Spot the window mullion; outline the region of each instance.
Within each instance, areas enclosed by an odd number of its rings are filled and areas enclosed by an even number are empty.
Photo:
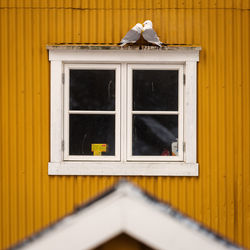
[[[127,122],[128,118],[127,107],[127,94],[128,96],[127,87],[127,82],[128,80],[127,73],[128,75],[127,66],[126,62],[121,64],[121,68],[120,77],[121,75],[120,82],[120,94],[119,92],[120,100],[119,98],[120,104],[120,119],[121,119],[120,123],[120,127],[121,131],[119,137],[120,135],[120,142],[121,158],[121,162],[126,162],[127,154],[127,128],[128,124]]]
[[[131,111],[133,115],[134,114],[147,114],[162,115],[177,115],[180,113],[177,111]]]
[[[94,111],[90,110],[92,111],[82,110],[69,110],[68,113],[71,114],[105,114],[103,115],[108,114],[106,115],[111,114],[115,114],[118,112],[116,111],[100,111],[96,110],[98,111]]]

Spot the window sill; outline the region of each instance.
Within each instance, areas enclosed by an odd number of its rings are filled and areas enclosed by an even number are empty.
[[[103,163],[93,162],[60,162],[62,163],[49,162],[48,167],[48,175],[88,175],[111,176],[199,176],[199,163],[186,163],[182,162],[172,163],[157,163],[153,162],[149,163],[141,162],[128,162],[124,163],[118,162]]]

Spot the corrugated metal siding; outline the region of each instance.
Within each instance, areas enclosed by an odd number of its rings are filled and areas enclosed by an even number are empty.
[[[123,1],[109,0],[84,1],[50,0],[0,0],[0,171],[1,188],[0,197],[0,247],[4,249],[55,221],[59,218],[72,211],[74,207],[88,200],[117,181],[120,177],[48,177],[47,172],[47,164],[49,160],[49,65],[46,45],[58,43],[117,43],[135,23],[151,19],[158,34],[163,42],[197,44],[202,46],[198,71],[198,160],[200,164],[200,178],[162,177],[129,177],[128,179],[162,200],[169,202],[175,207],[219,233],[250,249],[250,135],[249,42],[249,13],[250,3],[246,0],[233,0],[229,1],[219,0],[177,0],[149,0],[141,1],[127,0]]]

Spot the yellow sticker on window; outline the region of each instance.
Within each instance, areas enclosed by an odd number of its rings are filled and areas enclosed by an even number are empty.
[[[106,152],[107,148],[107,144],[91,144],[91,151],[92,151],[94,156],[98,156],[102,155],[102,152]]]

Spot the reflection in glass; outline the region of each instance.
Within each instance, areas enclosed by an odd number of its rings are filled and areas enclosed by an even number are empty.
[[[133,70],[133,110],[154,111],[178,111],[178,70]]]
[[[91,152],[91,144],[107,144],[107,152],[103,152],[102,155],[115,155],[115,115],[87,115],[71,114],[69,118],[70,122],[69,155],[93,155],[93,152]]]
[[[178,155],[178,143],[177,145],[178,137],[178,115],[133,115],[133,124],[132,151],[132,155],[136,156],[144,155],[169,156],[173,156]]]
[[[115,110],[115,70],[85,70],[79,69],[75,70],[71,69],[70,72],[70,110],[103,110],[110,111]]]

